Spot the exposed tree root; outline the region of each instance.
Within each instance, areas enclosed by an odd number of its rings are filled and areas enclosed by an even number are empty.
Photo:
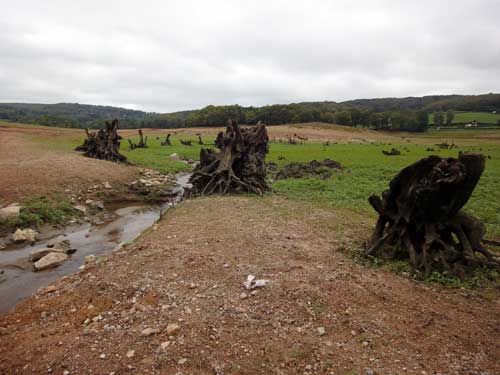
[[[118,124],[118,120],[115,119],[111,122],[106,121],[105,129],[100,129],[96,132],[90,132],[86,128],[86,135],[87,137],[83,144],[75,149],[77,151],[83,151],[85,156],[104,160],[108,160],[118,162],[127,162],[127,158],[123,155],[119,153],[121,135],[120,137],[117,132]]]
[[[390,183],[390,189],[383,193],[382,198],[372,195],[368,201],[380,215],[365,254],[373,256],[382,253],[391,258],[408,260],[413,270],[428,274],[434,271],[447,272],[462,278],[468,270],[480,267],[488,267],[499,268],[500,262],[482,244],[485,231],[485,225],[476,218],[460,211],[470,197],[484,169],[485,160],[482,154],[460,154],[458,159],[453,158],[443,159],[434,155],[423,159],[403,169]]]
[[[192,195],[224,194],[234,192],[249,192],[261,195],[269,189],[266,178],[265,156],[268,151],[268,140],[267,131],[264,124],[260,123],[251,128],[240,129],[237,123],[230,120],[225,133],[220,132],[214,144],[221,149],[218,153],[211,149],[201,149],[200,154],[200,162],[194,171],[190,181],[193,185]]]

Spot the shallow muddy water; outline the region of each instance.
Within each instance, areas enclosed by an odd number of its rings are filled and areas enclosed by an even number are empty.
[[[177,194],[173,202],[162,205],[139,205],[135,202],[128,205],[122,204],[118,207],[106,206],[106,210],[111,214],[110,219],[101,224],[93,224],[87,223],[75,226],[67,227],[62,231],[47,235],[45,239],[33,245],[17,246],[0,251],[0,313],[7,311],[42,287],[46,286],[61,277],[77,271],[85,262],[85,257],[92,254],[98,256],[108,253],[118,248],[123,244],[131,241],[138,237],[143,231],[150,227],[174,204],[180,201],[189,178],[189,174],[178,174],[177,179],[177,187],[173,190]],[[69,259],[58,267],[40,272],[33,272],[33,264],[27,259],[32,251],[63,240],[69,240],[72,248],[78,249]]]

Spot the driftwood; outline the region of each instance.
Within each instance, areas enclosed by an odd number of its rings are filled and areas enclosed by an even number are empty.
[[[86,135],[87,137],[83,144],[75,149],[77,151],[83,151],[85,156],[104,160],[108,160],[118,162],[126,162],[127,158],[123,155],[119,153],[121,135],[120,137],[117,132],[118,124],[118,120],[115,119],[110,122],[106,121],[105,125],[105,129],[100,129],[96,132],[90,132],[86,129]]]
[[[169,132],[166,137],[164,142],[161,142],[161,145],[164,146],[169,146],[171,145],[171,141],[170,140],[171,135]]]
[[[401,153],[398,149],[394,148],[393,147],[390,151],[382,150],[382,152],[384,155],[393,156],[401,155]]]
[[[190,182],[193,186],[191,193],[195,195],[205,195],[217,193],[222,194],[233,192],[248,192],[262,194],[269,189],[266,179],[265,155],[268,151],[268,137],[265,125],[260,123],[251,128],[241,129],[236,122],[229,120],[226,132],[219,132],[214,144],[221,150],[217,152],[212,149],[201,149],[200,154],[200,162],[193,172]]]
[[[180,139],[181,144],[187,146],[192,146],[192,141],[190,140],[184,140]]]
[[[139,141],[137,144],[133,143],[129,138],[128,140],[130,149],[132,150],[138,148],[147,148],[147,136],[144,138],[143,134],[142,129],[139,129],[138,131],[139,137]]]
[[[479,267],[498,267],[499,263],[495,258],[482,244],[485,228],[484,224],[475,217],[460,211],[469,199],[485,167],[484,155],[460,153],[458,158],[449,158],[445,159],[435,156],[425,158],[403,169],[390,183],[390,188],[380,197],[373,195],[369,198],[369,203],[380,214],[365,255],[373,256],[382,252],[392,258],[408,260],[413,270],[428,274],[434,271],[444,272],[461,277],[469,270]]]

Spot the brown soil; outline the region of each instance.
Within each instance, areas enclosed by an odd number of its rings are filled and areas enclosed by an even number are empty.
[[[215,197],[189,200],[167,214],[161,222],[132,245],[116,252],[100,263],[89,265],[77,274],[67,277],[21,304],[11,312],[0,317],[0,374],[78,373],[109,374],[355,374],[366,374],[367,367],[379,374],[500,374],[499,348],[500,307],[498,298],[486,299],[470,292],[444,290],[427,286],[379,269],[367,269],[355,263],[340,251],[346,247],[358,247],[374,222],[347,211],[321,208],[302,202],[292,202],[276,196],[263,197]],[[248,274],[269,280],[269,284],[252,294],[241,286]],[[165,328],[172,323],[180,324],[180,332],[174,337],[169,337]],[[157,333],[145,337],[140,334],[145,327],[159,329]],[[319,327],[324,327],[326,334],[320,335]]]
[[[30,137],[37,136],[43,136],[49,138],[60,136],[77,136],[83,139],[82,130],[33,127],[0,124],[0,168],[2,175],[0,179],[0,196],[4,203],[9,203],[36,195],[50,195],[62,193],[67,189],[78,189],[107,181],[111,184],[120,183],[131,180],[138,173],[138,169],[105,161],[86,158],[76,153],[50,150],[46,150],[30,141]]]

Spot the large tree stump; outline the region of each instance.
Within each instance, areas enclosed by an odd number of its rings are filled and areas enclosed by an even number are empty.
[[[144,139],[144,137],[142,129],[139,129],[138,131],[139,137],[139,141],[137,144],[132,142],[132,140],[130,139],[128,139],[130,149],[133,150],[137,148],[147,148],[147,135]]]
[[[169,132],[166,137],[164,142],[161,142],[161,146],[169,146],[171,145],[171,141],[170,140],[171,135]]]
[[[190,181],[193,185],[192,194],[197,195],[205,195],[217,193],[222,194],[233,192],[248,192],[262,194],[269,189],[266,179],[265,155],[268,151],[268,137],[265,125],[260,123],[253,127],[241,129],[236,122],[229,120],[226,131],[218,134],[215,144],[221,151],[217,152],[211,149],[201,149],[200,154],[200,162],[194,171]]]
[[[77,151],[83,151],[85,156],[104,160],[108,160],[118,162],[126,162],[127,158],[123,155],[119,153],[121,135],[120,137],[117,132],[118,124],[118,120],[116,119],[110,122],[106,121],[105,129],[100,129],[96,132],[90,132],[86,128],[86,135],[87,137],[83,144],[75,149]]]
[[[413,270],[428,274],[434,271],[445,272],[461,277],[469,270],[479,267],[498,267],[499,263],[492,254],[483,247],[482,242],[486,227],[479,219],[460,211],[469,199],[485,167],[484,155],[460,153],[458,158],[449,158],[445,159],[435,156],[425,158],[403,169],[390,183],[390,188],[382,194],[382,198],[372,194],[368,201],[379,214],[378,220],[365,255],[375,255],[382,253],[390,258],[408,260]]]

